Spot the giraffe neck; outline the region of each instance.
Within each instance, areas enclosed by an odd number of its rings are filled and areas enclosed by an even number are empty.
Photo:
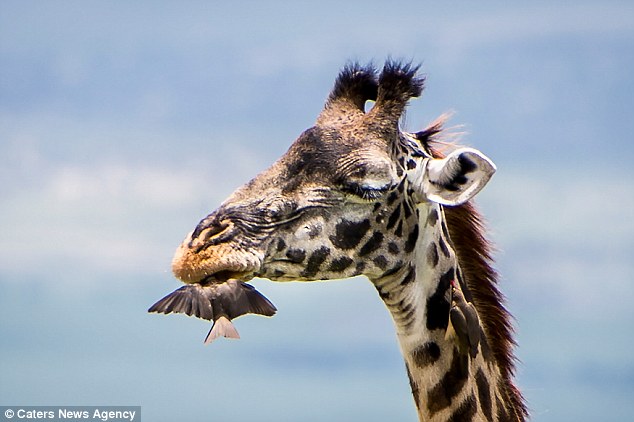
[[[404,266],[398,273],[373,281],[393,318],[420,420],[508,420],[503,391],[498,389],[499,373],[481,328],[482,339],[474,357],[459,348],[457,339],[451,327],[449,313],[452,302],[452,283],[457,282],[468,300],[472,297],[462,279],[459,264],[446,226],[442,205],[433,204],[419,206],[419,227],[421,227],[412,262]]]

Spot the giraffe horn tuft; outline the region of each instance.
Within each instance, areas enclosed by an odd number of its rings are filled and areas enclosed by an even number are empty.
[[[351,62],[345,66],[339,74],[336,80],[333,88],[328,98],[326,106],[328,108],[339,102],[352,103],[354,107],[363,112],[365,104],[368,100],[375,100],[377,96],[378,85],[376,78],[376,70],[372,64],[368,64],[363,66],[356,62]]]
[[[402,114],[410,98],[419,97],[423,92],[425,78],[417,75],[420,66],[409,63],[402,63],[397,61],[387,60],[379,77],[379,85],[376,104],[372,111],[381,119],[386,119],[390,121],[398,121]]]

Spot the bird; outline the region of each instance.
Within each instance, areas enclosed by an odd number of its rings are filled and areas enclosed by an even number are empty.
[[[455,337],[458,344],[458,350],[463,354],[468,353],[473,359],[476,355],[480,340],[481,331],[479,318],[475,306],[466,300],[462,291],[454,280],[451,284],[452,300],[449,315],[451,324],[447,334],[450,336],[455,333]]]
[[[276,313],[277,309],[269,300],[251,285],[235,279],[229,279],[225,281],[210,280],[206,282],[185,285],[161,299],[149,308],[147,312],[152,312],[168,314],[173,313],[183,313],[189,316],[193,316],[214,322],[204,341],[205,344],[209,344],[219,337],[239,339],[239,335],[231,320],[246,314],[257,314],[267,316],[272,316]]]

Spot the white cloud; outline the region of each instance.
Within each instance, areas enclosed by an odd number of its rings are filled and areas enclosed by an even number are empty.
[[[487,201],[484,205],[488,213],[495,218],[498,226],[497,233],[503,242],[512,242],[521,239],[540,240],[551,245],[571,246],[591,239],[597,245],[613,243],[625,244],[634,237],[634,220],[626,217],[634,211],[634,197],[628,194],[634,185],[634,179],[629,171],[611,167],[608,175],[600,168],[538,166],[536,165],[514,169],[504,168],[499,171],[483,193]]]
[[[118,164],[95,164],[91,166],[67,165],[55,167],[43,174],[36,185],[11,192],[0,203],[0,214],[3,224],[3,235],[0,239],[0,270],[6,273],[27,276],[42,276],[52,272],[78,282],[77,274],[104,272],[131,273],[168,271],[171,255],[181,237],[185,235],[185,230],[178,227],[178,213],[195,214],[195,209],[200,207],[202,185],[199,178],[189,170]]]
[[[170,207],[175,204],[192,202],[200,193],[196,182],[200,175],[176,169],[153,168],[148,166],[136,167],[119,164],[115,165],[106,164],[93,167],[63,166],[55,171],[44,187],[44,196],[57,203],[90,203],[96,201],[106,201],[112,205],[124,201],[144,203],[154,206]]]

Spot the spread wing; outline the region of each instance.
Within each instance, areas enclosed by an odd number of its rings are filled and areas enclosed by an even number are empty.
[[[181,287],[163,298],[150,307],[148,311],[167,314],[172,313],[182,313],[204,319],[209,320],[217,319],[220,315],[226,314],[230,320],[249,313],[267,316],[273,316],[277,309],[272,303],[251,285],[235,280],[229,280],[224,283],[203,286],[199,284],[189,284]]]
[[[167,314],[172,313],[183,313],[190,316],[195,316],[207,320],[213,320],[214,312],[212,305],[213,289],[207,288],[197,284],[188,284],[174,291],[157,302],[148,309],[148,312],[154,312]]]
[[[276,313],[276,307],[264,296],[251,285],[235,280],[230,280],[218,286],[217,294],[223,309],[231,320],[247,313],[272,316]]]

